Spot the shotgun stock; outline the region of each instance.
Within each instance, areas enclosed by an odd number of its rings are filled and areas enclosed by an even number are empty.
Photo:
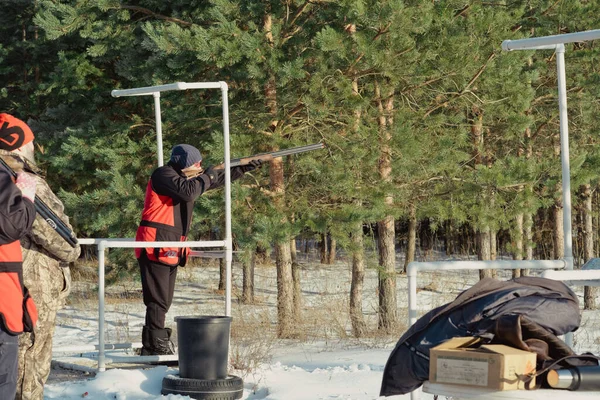
[[[269,161],[275,158],[316,150],[322,149],[326,146],[322,143],[318,143],[310,145],[302,146],[273,152],[263,153],[231,160],[229,165],[232,167],[240,166],[249,164],[252,160],[260,160],[264,162]],[[222,169],[225,167],[224,164],[220,164],[212,168],[217,169]]]
[[[77,243],[76,236],[64,222],[36,195],[35,198],[34,205],[37,213],[70,245],[74,248]],[[11,174],[16,179],[17,174],[0,156],[0,162]]]

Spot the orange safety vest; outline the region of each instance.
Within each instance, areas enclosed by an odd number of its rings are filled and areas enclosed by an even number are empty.
[[[179,209],[180,205],[175,206],[171,197],[158,194],[153,190],[151,180],[147,186],[143,212],[142,213],[142,220],[136,234],[135,241],[185,241],[187,237],[183,235],[183,229],[179,220],[180,214]],[[171,266],[185,265],[188,253],[187,248],[178,248],[174,247],[156,248],[135,248],[136,258],[140,258],[144,249],[149,260],[159,262]]]
[[[33,300],[26,289],[23,284],[22,271],[22,253],[19,240],[6,244],[0,246],[0,286],[2,293],[0,296],[0,319],[6,330],[13,335],[17,335],[25,331],[32,332],[38,318],[37,310]]]

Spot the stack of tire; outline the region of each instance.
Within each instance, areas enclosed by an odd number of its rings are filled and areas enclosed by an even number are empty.
[[[239,377],[227,374],[227,363],[231,317],[214,316],[189,317],[176,317],[178,334],[179,374],[166,375],[162,380],[162,395],[173,394],[187,395],[193,399],[214,400],[237,400],[243,396],[243,380]]]

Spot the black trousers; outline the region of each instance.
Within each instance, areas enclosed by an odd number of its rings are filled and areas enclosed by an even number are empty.
[[[140,270],[143,294],[143,300],[146,307],[145,325],[149,329],[163,329],[165,326],[165,317],[173,301],[175,284],[177,272],[177,267],[171,267],[148,259],[144,250],[141,257],[138,260]]]
[[[17,382],[18,356],[18,336],[10,335],[4,328],[4,327],[0,321],[0,399],[14,399],[16,394]]]

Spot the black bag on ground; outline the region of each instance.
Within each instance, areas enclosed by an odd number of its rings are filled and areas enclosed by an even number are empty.
[[[515,315],[526,315],[529,320],[556,336],[575,331],[579,326],[581,318],[578,299],[574,292],[562,282],[536,277],[522,277],[507,281],[485,278],[463,292],[452,302],[430,311],[422,317],[402,335],[389,357],[384,370],[380,396],[390,396],[408,393],[420,387],[429,377],[429,350],[448,339],[455,337],[476,336],[493,337],[496,327],[496,321],[504,316]]]

